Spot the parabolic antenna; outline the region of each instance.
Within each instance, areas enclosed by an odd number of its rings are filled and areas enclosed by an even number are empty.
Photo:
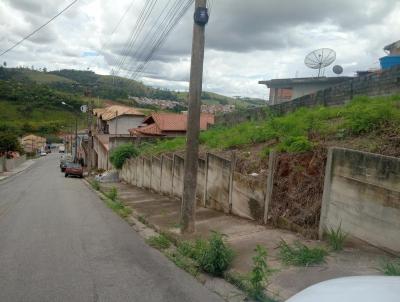
[[[335,65],[332,70],[333,70],[334,73],[338,75],[342,74],[344,70],[343,71],[343,67],[339,65]]]
[[[318,69],[318,76],[319,78],[321,74],[321,70],[332,64],[336,59],[336,53],[334,50],[327,48],[322,48],[313,51],[306,56],[305,61],[304,61],[306,66],[312,69]]]

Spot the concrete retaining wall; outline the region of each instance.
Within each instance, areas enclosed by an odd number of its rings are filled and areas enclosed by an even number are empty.
[[[160,192],[161,190],[161,159],[156,157],[153,157],[152,159],[152,163],[151,170],[152,168],[151,175],[151,189],[155,192]]]
[[[137,175],[136,179],[137,183],[137,187],[142,188],[143,188],[144,178],[144,158],[139,158],[136,163],[137,165],[137,170],[136,175]]]
[[[245,175],[235,172],[233,176],[232,197],[232,214],[245,218],[258,221],[263,223],[265,202],[266,190],[266,186],[265,181],[259,178],[254,177]]]
[[[182,198],[183,189],[184,169],[184,159],[178,155],[174,155],[173,166],[173,179],[172,188],[173,196],[180,198]]]
[[[23,155],[18,158],[14,159],[7,159],[3,158],[2,161],[0,158],[0,172],[10,172],[17,168],[23,163],[26,161],[26,155]]]
[[[355,237],[379,247],[400,253],[400,159],[345,149],[334,148],[329,151],[326,173],[320,225],[320,237],[326,228],[337,228],[340,224],[344,231]]]
[[[206,160],[202,159],[199,159],[198,162],[197,184],[197,189],[196,196],[198,200],[198,204],[201,205],[205,205],[205,192],[206,172],[206,168],[207,170],[206,164]]]
[[[161,178],[160,193],[164,194],[165,195],[172,195],[173,191],[173,159],[172,159],[168,157],[164,156],[162,157]]]
[[[218,210],[228,213],[230,212],[229,195],[230,185],[231,163],[230,161],[212,154],[207,154],[207,160],[208,164],[207,175],[206,203],[206,207],[212,208]]]
[[[143,188],[150,189],[151,189],[151,179],[152,167],[152,163],[151,159],[147,158],[143,158]]]

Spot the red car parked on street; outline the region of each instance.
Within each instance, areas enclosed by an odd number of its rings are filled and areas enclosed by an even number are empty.
[[[80,164],[76,163],[68,163],[66,164],[65,173],[65,177],[72,176],[77,176],[81,178],[83,177],[83,168]]]

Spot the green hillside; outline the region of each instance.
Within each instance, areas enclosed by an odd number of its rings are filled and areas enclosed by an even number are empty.
[[[127,98],[130,96],[154,98],[181,102],[183,110],[187,104],[188,92],[179,92],[149,87],[142,83],[125,78],[99,75],[91,71],[68,70],[50,71],[41,71],[24,68],[8,68],[0,67],[0,128],[8,128],[21,135],[27,133],[35,133],[43,135],[53,135],[58,132],[69,127],[74,121],[74,114],[71,109],[61,104],[63,102],[70,104],[77,110],[83,103],[87,103],[91,99],[85,96],[89,90],[96,101],[96,106],[115,103],[121,103],[134,106],[138,104]],[[234,104],[239,108],[262,105],[264,101],[248,99],[236,99],[209,92],[203,92],[202,98],[204,104]]]
[[[61,131],[68,129],[74,122],[76,116],[74,111],[78,111],[80,106],[84,103],[83,99],[79,96],[57,91],[48,87],[47,84],[52,81],[69,81],[60,79],[56,76],[33,72],[0,68],[0,131],[8,130],[18,135],[33,133],[51,137]],[[62,105],[62,102],[67,103],[75,109]],[[36,79],[33,82],[32,78]]]

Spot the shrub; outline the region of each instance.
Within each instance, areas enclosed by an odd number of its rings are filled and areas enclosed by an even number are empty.
[[[267,299],[266,298],[264,292],[265,283],[267,282],[268,277],[273,271],[268,267],[267,260],[267,252],[265,248],[259,245],[258,244],[255,250],[256,254],[252,259],[253,261],[253,267],[248,279],[250,287],[249,293],[251,297],[259,301],[263,301]]]
[[[380,271],[386,275],[389,276],[400,276],[400,259],[392,261],[385,260],[381,265]]]
[[[233,259],[234,255],[233,250],[226,244],[221,233],[213,232],[205,247],[200,252],[198,256],[198,261],[200,266],[204,271],[216,276],[222,276],[223,272],[228,269]]]
[[[151,246],[160,250],[166,249],[170,247],[171,243],[168,239],[168,238],[161,234],[157,236],[153,236],[147,239],[146,242]]]
[[[327,232],[327,238],[329,243],[331,247],[334,251],[339,251],[343,249],[343,246],[348,234],[344,232],[343,231],[340,224],[339,227],[336,229],[330,228]]]
[[[111,188],[111,189],[106,195],[108,198],[115,202],[116,201],[118,196],[118,192],[116,188],[114,187]]]
[[[282,240],[279,247],[280,251],[279,250],[279,255],[281,259],[285,264],[289,265],[302,266],[306,266],[323,263],[327,254],[326,250],[322,248],[310,248],[303,244],[296,242],[292,247],[288,244],[283,240]]]
[[[289,152],[293,153],[298,152],[304,152],[312,150],[314,146],[314,144],[309,141],[307,137],[303,136],[297,136],[295,137],[290,137],[284,138],[284,139],[279,145],[278,150],[284,152]]]
[[[110,156],[110,160],[113,166],[117,169],[122,169],[123,166],[126,160],[130,158],[135,157],[139,155],[139,151],[131,144],[125,144],[119,146],[112,150]]]

